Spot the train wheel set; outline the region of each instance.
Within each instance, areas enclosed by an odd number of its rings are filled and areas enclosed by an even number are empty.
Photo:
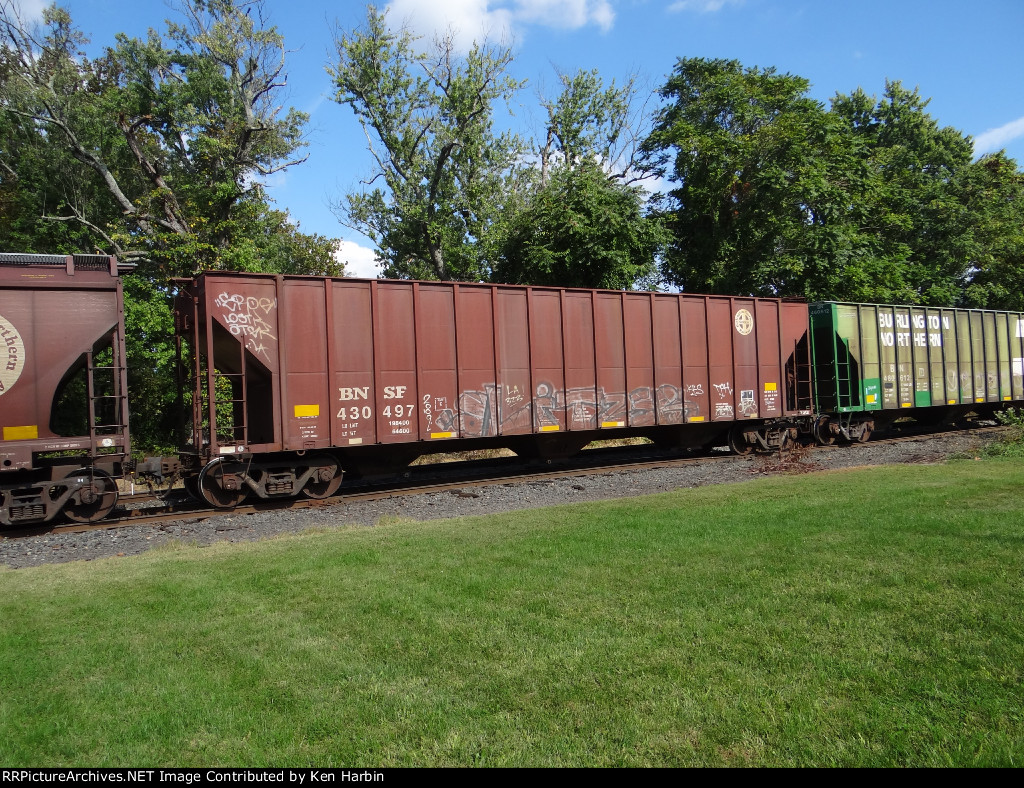
[[[282,460],[277,463],[254,462],[252,458],[242,459],[215,458],[205,465],[195,477],[186,477],[186,489],[197,499],[214,508],[229,509],[236,507],[251,496],[261,499],[290,498],[301,495],[311,499],[325,499],[337,494],[343,480],[343,472],[337,460],[326,453],[305,457],[296,457],[289,465]]]
[[[901,417],[937,423],[1024,405],[1024,315],[1010,312],[700,295],[210,272],[176,282],[175,325],[181,360],[179,379],[187,426],[177,457],[131,460],[121,276],[131,270],[109,256],[0,255],[0,526],[45,522],[61,517],[77,522],[101,521],[116,506],[118,478],[183,479],[190,494],[210,507],[229,510],[247,500],[334,497],[346,474],[398,468],[425,454],[505,447],[524,457],[566,457],[594,440],[642,436],[662,447],[701,448],[726,445],[736,454],[783,450],[798,440],[827,444],[863,442]]]

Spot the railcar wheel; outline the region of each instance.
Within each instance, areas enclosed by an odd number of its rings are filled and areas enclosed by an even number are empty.
[[[236,507],[244,501],[248,494],[248,489],[240,479],[245,470],[245,465],[237,463],[229,463],[220,459],[215,459],[206,465],[199,474],[196,483],[201,499],[214,508],[229,509]],[[237,483],[237,489],[225,486],[228,477],[234,477],[231,484]]]
[[[754,449],[753,444],[747,442],[744,436],[746,430],[739,426],[735,426],[730,430],[728,438],[728,445],[731,451],[736,454],[742,456],[749,455]]]
[[[814,422],[813,429],[813,435],[818,444],[824,446],[829,446],[834,444],[836,440],[836,436],[832,431],[830,421],[827,416],[821,416]]]
[[[109,514],[118,500],[118,491],[116,483],[110,475],[98,469],[83,468],[70,473],[65,479],[86,476],[91,477],[91,483],[79,489],[63,507],[63,514],[71,521],[81,523],[89,523],[101,520]]]
[[[863,422],[863,429],[858,438],[858,442],[865,443],[869,441],[873,432],[874,426],[874,422],[870,420]]]
[[[305,484],[302,491],[307,498],[314,499],[324,499],[336,494],[341,485],[343,476],[342,470],[335,459],[326,455],[321,455],[310,458],[309,462],[310,466],[320,466],[321,470],[313,475],[312,479]],[[325,480],[323,477],[330,473],[334,474]]]

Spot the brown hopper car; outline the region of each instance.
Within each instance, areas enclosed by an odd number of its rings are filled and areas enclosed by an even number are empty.
[[[114,478],[121,474],[121,465],[129,451],[123,304],[119,264],[114,257],[87,255],[62,256],[1,254],[0,259],[0,501],[0,524],[49,520],[60,512],[72,520],[90,521],[107,515],[118,496]]]
[[[505,445],[520,454],[551,456],[572,453],[595,439],[639,434],[661,444],[697,446],[728,442],[739,451],[780,445],[812,411],[807,306],[803,303],[769,299],[384,280],[331,279],[253,274],[208,273],[181,283],[176,319],[184,340],[195,350],[190,389],[193,405],[192,468],[199,469],[198,493],[213,506],[234,506],[249,494],[262,498],[303,493],[317,498],[337,491],[343,471],[394,460],[406,462],[423,453]]]

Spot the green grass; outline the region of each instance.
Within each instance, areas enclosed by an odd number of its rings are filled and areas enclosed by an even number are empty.
[[[1016,409],[1011,408],[996,414],[998,421],[1009,428],[1009,433],[1001,440],[990,443],[985,447],[985,452],[988,456],[1015,457],[1020,458],[1024,457],[1024,409]]]
[[[377,527],[310,534],[249,545],[177,546],[133,558],[0,572],[0,764],[19,765],[771,765],[1017,765],[1024,757],[1024,496],[1024,464],[993,459],[940,466],[902,466],[777,478],[645,498],[423,524],[398,520]]]

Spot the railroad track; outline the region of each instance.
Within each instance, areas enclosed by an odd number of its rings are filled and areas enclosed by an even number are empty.
[[[172,502],[146,508],[136,508],[141,504],[160,500],[158,495],[143,493],[122,497],[118,505],[123,515],[91,524],[48,524],[27,528],[6,530],[0,534],[0,540],[47,534],[69,534],[172,522],[198,521],[225,516],[247,515],[265,511],[313,509],[405,496],[444,492],[461,492],[467,489],[508,484],[522,484],[559,478],[591,476],[633,470],[649,470],[701,463],[740,462],[756,457],[764,460],[764,472],[786,471],[786,464],[781,457],[777,466],[772,466],[772,454],[737,456],[719,450],[697,455],[659,452],[654,455],[636,450],[650,447],[628,447],[634,451],[604,450],[589,457],[586,452],[572,462],[543,470],[523,471],[521,464],[499,461],[499,465],[477,462],[465,463],[471,468],[462,468],[462,463],[418,467],[427,478],[412,482],[407,478],[400,481],[360,483],[331,498],[261,500],[228,510],[209,509],[181,494]],[[1007,428],[998,425],[947,429],[942,431],[920,432],[875,438],[865,444],[823,446],[809,445],[802,451],[854,451],[871,446],[917,441],[951,434],[988,435]]]

